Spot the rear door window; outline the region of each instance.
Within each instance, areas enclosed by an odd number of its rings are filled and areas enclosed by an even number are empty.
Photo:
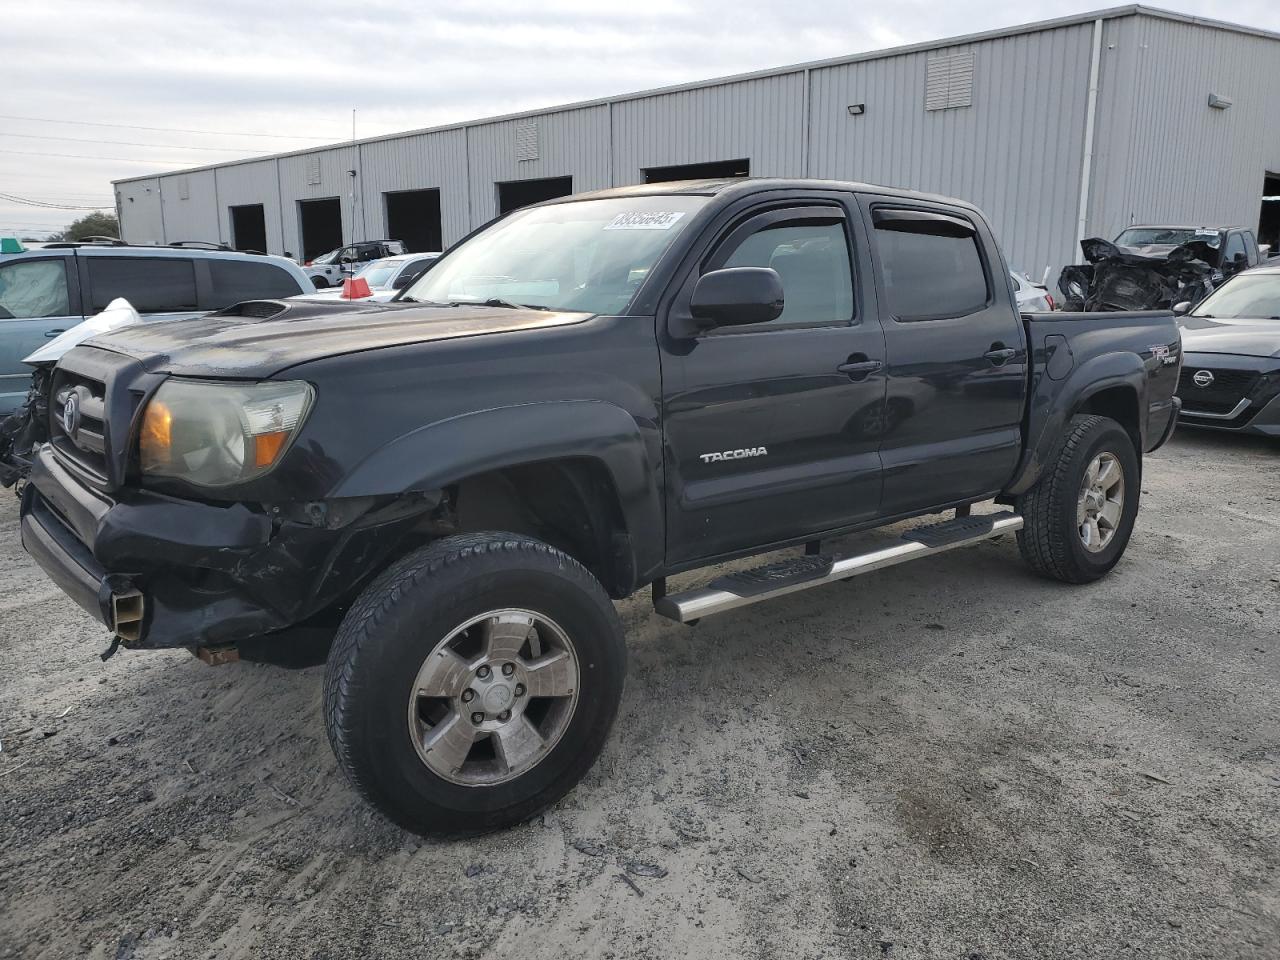
[[[64,258],[39,260],[26,260],[0,265],[0,320],[69,316],[70,312],[67,277]]]
[[[907,211],[903,219],[894,219],[901,214],[894,211],[876,212],[875,239],[890,314],[900,322],[960,317],[982,310],[990,300],[990,289],[974,229],[962,219],[948,214],[925,214],[921,219],[908,219],[918,213]]]
[[[94,257],[87,257],[91,312],[100,312],[114,299],[124,297],[139,313],[162,313],[196,311],[197,307],[196,285],[192,261],[188,258],[134,257]]]
[[[268,262],[250,262],[214,259],[208,261],[210,271],[211,285],[209,309],[219,309],[245,300],[268,299],[295,296],[305,292],[288,272]]]

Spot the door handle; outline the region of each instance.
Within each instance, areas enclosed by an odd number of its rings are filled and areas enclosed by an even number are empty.
[[[1004,364],[1017,355],[1017,349],[1003,347],[997,344],[984,354],[984,357],[989,360],[992,364],[999,366]]]
[[[65,328],[49,329],[44,334],[45,338],[51,339],[65,332],[66,332]]]
[[[837,365],[837,371],[846,374],[851,380],[858,381],[864,379],[871,374],[880,370],[884,364],[878,360],[852,361]]]

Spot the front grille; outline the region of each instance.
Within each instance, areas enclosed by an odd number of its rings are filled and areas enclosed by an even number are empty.
[[[1220,414],[1230,413],[1254,389],[1260,377],[1259,373],[1253,371],[1184,366],[1181,372],[1177,395],[1181,398],[1188,413],[1198,412]],[[1195,382],[1196,375],[1203,372],[1211,374],[1214,380],[1206,386],[1201,386]]]
[[[100,379],[80,373],[60,368],[55,372],[50,409],[50,436],[56,450],[72,460],[80,467],[105,481],[107,474],[108,429],[106,413],[106,383]]]
[[[124,482],[128,471],[128,447],[134,418],[142,403],[164,378],[163,374],[147,374],[137,360],[120,354],[87,346],[79,346],[67,353],[54,369],[50,386],[48,419],[50,443],[60,463],[88,485],[105,490],[115,489]]]

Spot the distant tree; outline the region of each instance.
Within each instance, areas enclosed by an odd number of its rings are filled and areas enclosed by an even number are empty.
[[[76,220],[59,233],[52,234],[48,239],[52,241],[76,241],[95,236],[119,237],[119,228],[116,215],[104,212],[94,211]]]

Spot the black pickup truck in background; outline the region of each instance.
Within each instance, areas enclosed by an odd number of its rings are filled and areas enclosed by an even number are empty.
[[[940,197],[837,181],[732,180],[648,185],[567,198],[513,212],[462,241],[392,304],[253,301],[192,321],[119,330],[68,352],[54,372],[51,442],[40,450],[22,499],[24,545],[61,588],[132,648],[189,647],[209,661],[268,656],[299,625],[332,630],[324,689],[326,726],[340,763],[362,794],[398,823],[423,833],[479,830],[525,819],[570,790],[602,750],[620,698],[627,656],[612,601],[651,585],[656,611],[683,623],[1011,532],[1032,569],[1071,584],[1107,574],[1126,550],[1138,508],[1143,454],[1165,442],[1175,425],[1181,341],[1171,313],[1020,315],[990,225],[974,206]],[[913,527],[890,547],[831,550],[830,539],[946,510],[955,517]],[[680,593],[666,590],[668,575],[789,548],[804,548]],[[971,515],[971,505],[993,500],[1005,510]]]

